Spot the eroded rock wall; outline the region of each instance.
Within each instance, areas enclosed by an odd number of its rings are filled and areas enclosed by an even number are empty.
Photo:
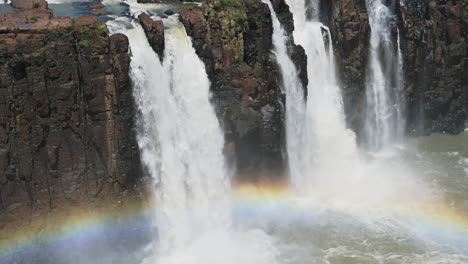
[[[408,106],[408,129],[411,134],[424,135],[434,132],[461,133],[464,129],[468,103],[466,94],[468,82],[466,78],[467,74],[467,47],[466,43],[467,23],[466,3],[462,0],[455,0],[451,1],[407,1],[401,9],[403,33],[402,47],[404,52],[405,78]]]
[[[401,43],[404,59],[404,77],[407,123],[407,133],[411,135],[427,135],[433,132],[459,133],[463,131],[468,103],[466,94],[467,78],[466,60],[467,56],[466,45],[467,20],[466,5],[463,0],[445,1],[431,1],[409,0],[404,1],[388,0],[384,2],[394,11],[396,24],[400,30]],[[367,12],[364,0],[334,0],[332,6],[332,17],[330,27],[332,32],[336,57],[338,65],[347,117],[348,125],[360,135],[364,126],[366,86],[366,78],[368,61],[369,37],[370,30]],[[392,41],[395,48],[397,47],[396,38],[396,27],[392,32]]]
[[[14,13],[0,24],[0,213],[0,220],[14,219],[15,214],[27,212],[38,214],[64,206],[90,202],[111,195],[120,196],[131,190],[142,175],[134,128],[135,113],[129,76],[128,38],[120,34],[109,37],[106,26],[93,16],[85,16],[77,19],[41,17],[30,22],[26,26],[15,24]]]
[[[334,0],[332,6],[330,24],[329,26],[331,30],[337,65],[338,78],[341,85],[346,116],[348,125],[361,137],[365,121],[366,101],[366,79],[369,51],[369,42],[370,32],[369,21],[365,4],[365,1],[345,0]]]
[[[226,135],[227,144],[226,151],[238,170],[238,174],[242,176],[275,175],[284,175],[285,164],[284,145],[284,105],[285,99],[280,90],[278,65],[272,53],[272,25],[271,16],[268,6],[259,0],[241,0],[233,1],[209,0],[200,8],[183,11],[180,17],[188,33],[193,39],[193,44],[198,54],[205,64],[208,75],[212,83],[212,99]]]

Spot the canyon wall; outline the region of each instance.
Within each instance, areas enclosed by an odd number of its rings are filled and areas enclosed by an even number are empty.
[[[385,2],[393,11],[395,15],[392,36],[393,47],[397,48],[397,27],[399,31],[404,65],[404,81],[406,105],[407,129],[407,134],[419,136],[437,132],[456,134],[464,131],[468,103],[466,89],[468,84],[467,79],[467,49],[466,40],[468,15],[466,1],[459,0],[445,1],[408,0],[404,1],[386,0]],[[323,14],[330,14],[323,19],[328,24],[332,31],[334,45],[342,86],[348,124],[358,135],[362,137],[366,105],[365,99],[370,27],[367,13],[365,0],[333,0],[331,5],[328,1],[322,0]]]
[[[112,196],[118,197],[133,189],[141,175],[141,167],[135,133],[135,113],[129,74],[128,38],[119,34],[109,37],[107,27],[94,16],[84,16],[74,20],[64,17],[54,18],[45,2],[31,3],[27,6],[23,3],[17,13],[0,15],[0,212],[1,220],[14,219],[16,214],[30,213],[35,215],[65,206],[96,201]]]
[[[108,196],[118,197],[141,187],[142,172],[135,132],[137,114],[135,110],[129,76],[128,39],[120,34],[109,37],[107,27],[93,16],[86,16],[73,20],[65,17],[55,18],[45,2],[40,0],[15,0],[11,3],[17,9],[15,14],[0,14],[0,218],[9,219],[19,211],[38,212],[68,204],[98,200]],[[193,41],[193,46],[205,65],[211,84],[212,100],[226,136],[226,155],[240,177],[249,178],[286,176],[285,129],[285,95],[280,86],[281,82],[278,66],[272,50],[272,21],[268,6],[260,0],[208,0],[200,7],[188,8],[181,12],[180,19]],[[458,133],[463,131],[468,104],[467,87],[468,83],[466,34],[468,21],[467,6],[462,0],[442,1],[411,0],[406,1],[386,0],[396,14],[392,39],[396,48],[397,33],[401,38],[401,46],[404,56],[405,92],[408,126],[407,133],[414,135],[426,135],[432,132]],[[331,30],[348,124],[360,136],[364,127],[366,83],[370,29],[365,0],[323,0],[321,6],[321,19]],[[289,51],[299,71],[303,86],[307,87],[307,59],[303,48],[295,44],[292,35],[294,25],[289,8],[283,0],[273,0],[272,4],[289,38]],[[164,26],[161,21],[153,21],[148,15],[141,15],[139,19],[152,46],[162,59],[164,49]]]
[[[408,101],[408,130],[411,134],[426,135],[432,132],[445,132],[454,134],[462,132],[465,128],[466,110],[468,106],[467,96],[467,68],[468,56],[466,43],[468,15],[466,11],[467,7],[464,0],[454,0],[452,1],[404,1],[407,3],[401,9],[403,36],[402,47],[404,56],[406,97]]]

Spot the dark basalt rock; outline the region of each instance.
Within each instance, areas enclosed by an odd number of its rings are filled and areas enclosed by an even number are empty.
[[[138,17],[147,37],[150,44],[154,51],[158,54],[161,61],[163,60],[165,45],[164,23],[161,20],[155,21],[149,16],[143,13]]]
[[[261,175],[283,175],[285,167],[283,154],[284,138],[284,99],[280,91],[278,78],[279,74],[277,63],[271,53],[272,45],[272,23],[269,8],[259,0],[248,0],[238,1],[239,5],[231,7],[222,7],[220,1],[208,0],[202,7],[181,11],[180,18],[188,33],[192,37],[194,46],[198,54],[206,66],[207,72],[212,84],[212,100],[226,135],[226,150],[238,171],[238,175],[254,177]]]
[[[467,53],[466,36],[467,32],[466,7],[462,0],[455,0],[451,1],[433,1],[429,4],[422,1],[406,1],[406,7],[401,7],[403,34],[402,43],[404,54],[406,89],[408,104],[408,129],[411,134],[424,135],[435,132],[459,133],[463,131],[466,118],[466,108],[468,104],[466,92],[468,83],[466,78],[467,68]]]
[[[34,8],[5,16],[0,28],[0,221],[18,218],[22,211],[35,215],[48,212],[54,208],[65,207],[83,202],[87,203],[110,196],[119,196],[133,189],[142,174],[135,132],[135,113],[129,76],[128,38],[120,33],[109,38],[107,28],[93,16],[86,16],[73,20],[69,18],[43,18],[37,21],[31,21],[28,28],[16,27],[16,22],[24,16],[23,12],[43,12]]]
[[[338,65],[338,74],[341,83],[344,105],[348,124],[358,135],[362,136],[365,115],[366,93],[366,77],[368,60],[369,40],[370,29],[368,18],[364,1],[346,0],[334,0],[330,28],[332,36],[335,53],[336,61]]]
[[[386,4],[393,10],[400,29],[401,45],[404,56],[405,97],[407,105],[408,134],[425,135],[436,132],[459,133],[463,131],[466,117],[467,100],[466,89],[468,84],[466,74],[467,49],[466,44],[467,21],[466,16],[466,6],[461,0],[447,1],[429,1],[411,0],[405,1],[400,7],[400,1],[392,0],[387,0]],[[334,0],[333,17],[331,26],[337,62],[340,70],[348,124],[360,135],[364,124],[365,109],[366,73],[368,58],[369,25],[364,1],[344,0]],[[396,26],[393,32],[393,46],[397,48],[396,37]]]

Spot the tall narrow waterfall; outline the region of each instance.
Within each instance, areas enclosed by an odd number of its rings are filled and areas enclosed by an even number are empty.
[[[298,71],[288,54],[287,39],[288,38],[279,21],[270,1],[271,0],[263,0],[269,6],[272,17],[273,27],[274,31],[273,36],[274,53],[276,56],[280,70],[282,79],[281,88],[286,92],[286,119],[287,153],[288,151],[290,173],[293,178],[292,182],[298,182],[301,177],[299,177],[306,169],[305,165],[310,161],[310,152],[304,153],[303,143],[305,139],[305,104],[304,91],[298,75]]]
[[[367,98],[366,135],[367,143],[370,149],[374,150],[378,150],[401,137],[404,129],[402,127],[404,123],[403,118],[401,97],[402,91],[402,64],[400,47],[396,50],[393,45],[391,29],[392,29],[394,17],[391,10],[380,0],[367,0],[366,4],[369,16],[369,21],[371,29],[370,46],[370,57],[367,81]]]
[[[286,0],[294,16],[294,23],[295,27],[294,36],[296,43],[303,46],[308,57],[308,76],[309,80],[307,104],[305,110],[305,128],[303,137],[291,140],[303,140],[295,143],[288,141],[291,166],[297,166],[296,169],[291,169],[293,181],[297,186],[305,186],[310,185],[310,181],[316,181],[320,180],[333,181],[335,177],[339,177],[344,169],[356,158],[356,146],[354,133],[346,128],[345,118],[341,93],[335,75],[335,67],[331,37],[328,28],[318,21],[318,0],[310,2],[305,0]],[[285,78],[298,76],[286,72],[293,69],[281,58],[288,55],[278,56],[284,79],[290,83],[285,83],[289,102],[293,103],[301,99],[294,93],[296,81],[291,81]],[[299,120],[294,120],[295,113],[289,109],[295,107],[288,104],[288,125],[293,126],[287,131],[303,131],[298,127],[302,125]],[[274,23],[275,29],[275,39],[280,39],[284,34],[278,23]],[[284,49],[279,47],[286,45],[275,42],[277,54]],[[297,136],[293,134],[288,136],[288,139]],[[294,165],[297,161],[301,163]]]

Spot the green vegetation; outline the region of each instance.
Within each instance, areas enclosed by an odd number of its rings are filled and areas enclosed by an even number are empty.
[[[30,18],[30,22],[31,20],[33,24],[34,23],[38,21],[39,19],[39,17],[38,16],[34,16]]]
[[[34,9],[38,9],[40,7],[40,3],[34,3],[33,6]]]
[[[91,40],[89,39],[83,39],[78,42],[78,43],[80,47],[87,47],[91,45]]]
[[[99,54],[99,47],[107,42],[108,34],[108,30],[105,24],[99,23],[101,24],[95,24],[81,27],[78,33],[79,33],[77,37],[78,41],[78,47],[83,50],[86,54],[95,59],[99,59],[100,55]]]
[[[230,8],[240,9],[243,8],[243,4],[237,0],[220,0],[215,4],[214,9],[219,11],[220,10]]]
[[[232,14],[231,19],[235,21],[235,22],[244,26],[246,25],[248,19],[246,13],[241,11],[240,11]]]

